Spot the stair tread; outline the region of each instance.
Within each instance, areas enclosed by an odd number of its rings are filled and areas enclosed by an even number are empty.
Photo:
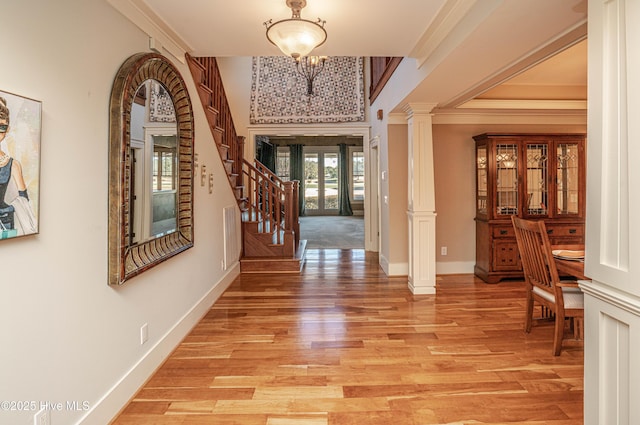
[[[198,88],[208,93],[212,94],[213,92],[213,90],[204,83],[199,83],[199,84]]]
[[[203,64],[195,57],[189,56],[190,62],[190,63],[198,68],[203,71],[206,71],[204,64]]]
[[[242,257],[242,260],[251,261],[262,261],[260,260],[267,261],[286,261],[297,260],[298,258],[294,256],[293,257],[289,256],[279,256],[265,257],[255,256],[253,257]]]
[[[307,240],[300,240],[294,256],[251,257],[244,256],[240,258],[241,270],[242,273],[300,273],[305,263],[305,256]]]

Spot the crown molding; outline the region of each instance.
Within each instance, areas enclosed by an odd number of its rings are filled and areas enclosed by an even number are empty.
[[[437,105],[437,103],[415,103],[411,102],[413,103],[408,103],[401,108],[406,113],[409,118],[415,115],[426,114],[432,114],[432,112]]]
[[[173,56],[181,63],[185,63],[185,54],[193,51],[192,47],[174,31],[142,0],[107,0],[107,2],[149,36],[153,40],[150,44],[150,49],[158,51],[164,49]],[[153,46],[160,47],[156,50]]]
[[[540,109],[536,110],[528,109],[517,110],[461,109],[437,109],[433,111],[432,124],[452,124],[456,125],[473,124],[488,124],[495,125],[508,124],[525,125],[530,124],[553,125],[587,125],[587,110],[565,109],[567,110],[544,110]]]
[[[417,67],[420,68],[441,44],[445,39],[457,26],[460,22],[467,14],[472,7],[476,4],[477,0],[447,0],[412,50],[408,56],[417,59]]]
[[[461,105],[456,109],[482,109],[535,110],[578,110],[587,112],[587,100],[560,100],[516,99],[473,99]]]

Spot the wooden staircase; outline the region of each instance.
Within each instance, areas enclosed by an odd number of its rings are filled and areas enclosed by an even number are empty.
[[[250,162],[244,159],[244,137],[237,135],[217,64],[216,59],[209,57],[196,58],[187,54],[186,58],[221,159],[241,212],[242,220],[242,255],[240,261],[242,273],[273,272],[299,272],[304,262],[305,241],[300,240],[298,205],[298,181],[284,182],[262,164],[257,161]]]
[[[245,160],[243,164],[242,175],[248,197],[247,207],[243,214],[243,257],[241,261],[242,272],[260,272],[276,270],[280,272],[299,272],[303,263],[306,241],[300,241],[298,194],[298,181],[283,181],[257,160],[252,164]]]

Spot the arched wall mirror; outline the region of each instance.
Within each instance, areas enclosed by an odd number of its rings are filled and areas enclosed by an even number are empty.
[[[191,102],[183,79],[175,67],[161,55],[150,53],[140,53],[129,58],[121,67],[114,81],[110,105],[109,187],[109,284],[117,285],[175,255],[193,246],[193,118]]]

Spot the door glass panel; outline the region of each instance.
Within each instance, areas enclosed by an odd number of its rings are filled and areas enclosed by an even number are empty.
[[[364,154],[362,151],[353,151],[352,154],[352,199],[355,201],[364,201]]]
[[[339,154],[336,152],[315,152],[311,151],[304,154],[305,160],[305,212],[311,215],[336,214],[338,209],[338,160]]]
[[[276,151],[276,174],[281,180],[286,181],[290,181],[290,152],[289,148],[285,147],[278,147]]]
[[[324,153],[324,198],[324,210],[338,210],[338,153]]]
[[[151,234],[156,236],[168,233],[174,231],[177,227],[177,194],[176,187],[178,179],[178,162],[177,137],[175,134],[171,135],[154,135],[151,136],[153,148],[152,157],[152,191],[151,220]]]
[[[572,214],[578,214],[579,190],[578,159],[578,144],[572,143],[563,143],[557,145],[557,211],[559,215]]]
[[[477,214],[487,215],[487,151],[486,146],[478,146],[476,153],[477,155],[477,204]]]
[[[305,163],[305,184],[304,188],[305,196],[305,211],[310,212],[319,209],[318,196],[318,153],[304,153]]]
[[[526,214],[531,215],[548,215],[548,191],[547,187],[548,167],[548,146],[545,144],[527,144],[526,149],[527,170],[526,183]]]
[[[496,211],[497,215],[510,215],[517,214],[518,198],[518,172],[517,159],[518,161],[517,149],[518,145],[514,144],[498,144],[496,147],[496,165],[497,187]]]

